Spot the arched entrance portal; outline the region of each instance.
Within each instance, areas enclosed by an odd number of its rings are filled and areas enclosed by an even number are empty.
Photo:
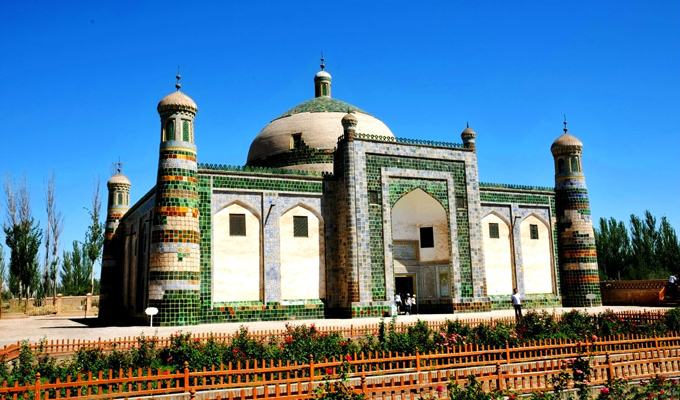
[[[396,202],[391,210],[395,291],[403,297],[407,295],[417,295],[418,301],[433,300],[451,296],[450,285],[450,244],[449,225],[446,211],[442,204],[422,189],[418,188],[407,193]]]

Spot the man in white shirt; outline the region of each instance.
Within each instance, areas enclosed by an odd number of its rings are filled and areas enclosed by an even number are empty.
[[[513,291],[511,298],[515,313],[516,320],[519,321],[522,317],[521,303],[521,299],[519,294],[516,288],[514,288]]]

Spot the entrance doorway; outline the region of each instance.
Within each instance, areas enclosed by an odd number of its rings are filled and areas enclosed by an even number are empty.
[[[407,294],[414,295],[414,276],[395,276],[395,293],[399,293],[403,300]]]

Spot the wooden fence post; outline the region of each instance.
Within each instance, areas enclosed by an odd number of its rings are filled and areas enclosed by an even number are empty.
[[[190,391],[190,400],[195,400],[196,398],[196,393],[195,389],[192,388]],[[256,390],[255,386],[253,389],[254,390]]]
[[[62,294],[58,294],[57,296],[56,305],[56,315],[61,315],[62,307]]]
[[[496,362],[497,383],[496,391],[501,391],[502,389],[502,371],[500,366],[500,362]]]
[[[509,364],[510,362],[510,350],[509,343],[506,339],[506,364]]]
[[[657,355],[657,360],[659,360],[654,363],[655,369],[655,373],[660,373],[661,369],[661,351],[659,348],[658,337],[656,333],[654,333],[654,344]]]
[[[418,348],[416,348],[416,371],[419,372],[421,371],[420,364],[420,354]]]
[[[36,373],[35,390],[35,400],[39,400],[41,399],[40,388],[41,379],[40,378],[40,373]]]
[[[608,365],[607,373],[608,375],[608,381],[611,381],[614,377],[614,373],[610,352],[607,352],[606,355],[606,361]]]
[[[313,388],[314,378],[314,372],[315,374],[314,367],[314,359],[313,354],[310,354],[309,369],[309,392],[311,393]]]
[[[367,393],[367,385],[366,376],[367,375],[363,374],[361,376],[361,390],[363,395],[365,396]]]
[[[184,363],[184,393],[189,392],[189,372],[188,363],[186,360]]]

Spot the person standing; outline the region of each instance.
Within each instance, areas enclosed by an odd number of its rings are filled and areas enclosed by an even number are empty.
[[[402,307],[402,302],[401,297],[399,293],[396,293],[395,296],[395,301],[397,308],[397,313],[398,315],[400,311],[401,313]]]
[[[675,274],[671,274],[669,278],[669,287],[672,293],[673,292],[677,292],[677,287],[678,289],[677,282],[677,278],[673,275]]]
[[[407,293],[405,302],[406,306],[406,312],[409,314],[407,315],[411,315],[411,307],[412,305],[411,298],[409,293]]]
[[[515,313],[516,320],[519,321],[522,317],[522,306],[520,294],[518,293],[517,288],[513,288],[513,293],[511,297],[512,302]]]

